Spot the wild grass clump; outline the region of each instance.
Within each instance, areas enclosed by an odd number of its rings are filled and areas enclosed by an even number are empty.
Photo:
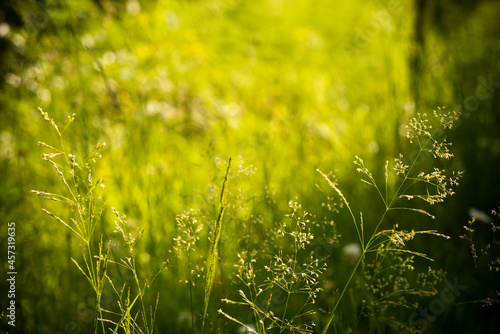
[[[239,263],[234,266],[239,270],[236,276],[244,288],[238,291],[241,300],[222,299],[228,306],[226,311],[220,308],[219,313],[252,333],[264,333],[271,331],[293,333],[312,333],[316,324],[313,319],[315,312],[314,305],[320,289],[320,277],[326,269],[325,258],[319,259],[314,255],[315,236],[312,232],[312,228],[318,224],[312,215],[303,209],[299,203],[290,200],[289,207],[291,211],[286,217],[271,233],[272,238],[270,253],[275,255],[268,259],[268,264],[264,264],[269,253],[264,253],[244,251],[238,254]],[[249,321],[230,315],[235,306],[245,307],[252,312]],[[333,227],[327,223],[323,225]],[[260,263],[264,267],[257,267]]]
[[[416,295],[425,296],[436,292],[432,284],[411,288],[408,282],[400,279],[408,272],[414,269],[412,263],[415,256],[433,261],[428,255],[408,249],[405,244],[418,235],[430,235],[448,239],[449,237],[439,233],[435,230],[401,229],[397,223],[386,227],[387,216],[399,210],[409,211],[435,218],[430,212],[415,202],[419,200],[431,205],[442,202],[453,193],[463,172],[455,171],[449,173],[444,169],[436,167],[438,159],[449,159],[454,156],[450,151],[451,143],[447,142],[443,132],[452,128],[454,123],[459,117],[458,113],[439,110],[439,112],[434,111],[434,125],[426,114],[417,114],[408,124],[407,138],[416,148],[408,157],[400,153],[391,165],[387,160],[384,169],[385,180],[382,187],[375,179],[361,157],[356,157],[354,162],[357,167],[357,171],[363,175],[361,181],[373,187],[384,209],[377,222],[364,222],[362,212],[358,215],[354,213],[349,202],[340,189],[337,183],[330,180],[329,176],[318,170],[335,191],[347,208],[355,228],[361,250],[359,258],[331,310],[330,315],[322,332],[326,334],[332,324],[336,327],[336,321],[339,317],[337,310],[360,266],[364,276],[370,280],[371,298],[364,299],[361,303],[362,312],[367,311],[378,319],[384,319],[380,314],[390,304],[409,307],[402,295]],[[433,158],[434,166],[426,167],[423,163],[425,156]],[[384,292],[388,286],[392,291]]]
[[[106,243],[102,232],[105,228],[102,217],[107,204],[103,199],[102,192],[104,186],[103,179],[94,177],[93,167],[102,156],[100,152],[106,143],[98,143],[86,158],[80,160],[79,155],[67,150],[64,134],[75,118],[75,114],[70,116],[62,130],[48,113],[39,108],[40,113],[56,132],[59,143],[50,145],[44,142],[38,144],[49,151],[42,154],[42,159],[52,166],[63,186],[59,193],[36,190],[31,191],[41,197],[62,204],[61,215],[45,209],[41,209],[48,215],[68,228],[82,241],[81,248],[82,254],[80,259],[71,258],[78,269],[89,282],[94,291],[96,303],[93,329],[94,333],[117,332],[121,330],[125,333],[153,333],[159,295],[156,299],[156,304],[148,309],[145,303],[145,295],[154,280],[167,266],[169,261],[165,261],[163,265],[157,272],[149,274],[145,279],[141,278],[137,272],[135,247],[143,232],[136,232],[129,229],[125,215],[113,210],[116,216],[115,229],[113,233],[121,236],[126,256],[116,259],[110,249],[112,233]],[[116,295],[116,303],[112,309],[104,309],[101,304],[103,292],[109,286]],[[109,274],[111,264],[124,276],[123,269],[131,275],[133,283],[114,280]],[[62,215],[70,217],[62,220]]]
[[[241,159],[235,173],[231,173],[231,159],[229,159],[218,197],[208,197],[207,204],[214,207],[206,210],[190,209],[176,216],[177,234],[172,237],[173,252],[178,264],[177,282],[189,286],[189,318],[191,333],[213,331],[230,323],[249,333],[327,333],[332,330],[345,332],[359,326],[375,331],[390,328],[412,332],[420,330],[405,320],[405,313],[418,307],[419,298],[435,295],[446,274],[441,270],[430,267],[425,271],[415,270],[417,261],[432,261],[432,256],[412,249],[409,245],[414,238],[424,236],[450,239],[436,229],[425,229],[405,223],[398,212],[405,211],[435,219],[428,207],[440,203],[453,194],[462,173],[448,170],[441,162],[453,157],[445,134],[459,117],[457,113],[441,110],[430,117],[418,114],[409,121],[407,137],[414,150],[407,154],[400,154],[383,166],[383,180],[379,182],[361,157],[355,157],[355,168],[362,176],[361,181],[372,188],[381,208],[379,219],[373,220],[373,214],[356,213],[333,174],[317,170],[333,191],[321,205],[330,216],[346,209],[356,232],[356,242],[345,245],[342,257],[336,255],[341,238],[336,229],[336,223],[304,209],[297,199],[288,202],[288,213],[276,221],[277,206],[263,214],[251,207],[250,202],[274,204],[266,188],[266,196],[244,195],[244,188],[236,186],[237,178],[255,173],[253,166],[245,167]],[[81,162],[76,154],[65,151],[63,132],[73,120],[73,115],[62,131],[46,113],[40,110],[45,119],[54,127],[60,140],[59,147],[40,143],[50,151],[41,157],[55,169],[64,186],[65,192],[56,193],[33,191],[39,196],[61,203],[72,215],[68,221],[44,208],[46,213],[66,226],[83,241],[83,257],[72,260],[94,289],[96,300],[94,332],[154,333],[159,295],[153,305],[148,306],[146,296],[154,280],[169,265],[169,259],[156,271],[145,277],[140,276],[136,246],[144,231],[131,228],[125,215],[112,208],[115,217],[114,234],[107,238],[101,232],[107,230],[101,219],[107,204],[102,199],[103,180],[95,177],[92,167],[101,156],[99,152],[105,144],[96,145],[89,156]],[[474,244],[472,219],[463,238],[470,242],[474,262],[477,267],[479,256]],[[105,308],[100,303],[106,286],[114,293],[115,304]],[[111,251],[113,235],[119,235],[120,252]],[[316,303],[320,300],[333,301],[328,310],[324,310]],[[498,258],[486,263],[491,270],[499,270]],[[110,271],[129,278],[119,280]],[[219,309],[215,316],[210,315],[211,309]],[[345,270],[349,271],[345,279],[340,274]],[[492,223],[493,234],[499,228]],[[227,187],[231,179],[236,185]]]
[[[372,329],[390,327],[411,332],[417,330],[400,314],[418,307],[418,298],[435,295],[438,291],[438,285],[444,280],[445,274],[442,270],[429,267],[427,271],[415,272],[415,258],[432,261],[431,257],[426,254],[410,249],[407,244],[416,237],[425,235],[448,239],[450,238],[434,229],[401,228],[398,219],[397,211],[409,211],[435,219],[425,206],[440,203],[453,194],[462,173],[457,171],[448,172],[438,161],[453,158],[444,131],[452,128],[459,115],[453,112],[440,111],[433,114],[434,125],[425,114],[419,114],[409,122],[407,137],[415,149],[408,155],[399,154],[391,163],[387,161],[384,167],[385,179],[381,187],[361,157],[357,157],[354,161],[357,171],[363,175],[362,181],[374,189],[383,209],[377,222],[364,221],[362,212],[355,214],[350,203],[341,191],[335,176],[318,171],[335,191],[335,196],[328,196],[328,203],[321,205],[331,212],[339,212],[343,207],[347,208],[355,228],[359,246],[351,244],[345,247],[344,258],[352,270],[344,286],[337,294],[322,332],[327,334],[332,324],[335,330],[344,331],[368,321],[367,327]],[[331,229],[336,241],[340,238],[334,230],[334,225],[319,221],[294,200],[288,204],[291,212],[262,240],[258,251],[249,249],[238,252],[237,277],[242,288],[238,290],[239,298],[224,298],[223,302],[228,305],[218,310],[225,318],[239,325],[245,331],[253,333],[279,332],[306,333],[314,331],[320,317],[314,304],[321,290],[321,281],[327,268],[327,257],[319,258],[317,253],[311,250],[311,244],[317,238],[318,228]],[[341,301],[347,297],[351,305],[339,308]],[[250,314],[245,318],[243,309],[247,309]],[[389,215],[394,222],[387,226]],[[342,264],[333,263],[334,268]]]

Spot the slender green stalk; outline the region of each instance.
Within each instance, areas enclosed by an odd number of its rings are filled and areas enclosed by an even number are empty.
[[[325,327],[322,332],[322,334],[326,334],[330,325],[333,320],[335,316],[335,313],[337,308],[353,277],[359,265],[363,260],[363,259],[365,252],[364,250],[362,254],[356,264],[350,276],[341,293],[338,299],[331,312],[331,315]]]
[[[221,191],[218,216],[216,220],[212,237],[210,250],[207,262],[206,280],[205,285],[204,303],[202,327],[201,333],[204,333],[206,317],[212,288],[216,273],[218,257],[218,248],[222,227],[222,220],[227,203],[227,184],[231,163],[231,159],[230,157]]]

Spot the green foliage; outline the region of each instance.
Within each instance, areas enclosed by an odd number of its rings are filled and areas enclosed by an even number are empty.
[[[416,164],[422,154],[427,153],[434,158],[450,159],[453,155],[448,148],[451,144],[446,142],[446,138],[437,138],[436,133],[442,136],[444,129],[451,129],[459,116],[457,113],[438,113],[434,110],[434,115],[438,120],[438,126],[433,128],[424,114],[411,119],[408,126],[407,138],[418,147],[412,161],[407,159],[400,153],[393,167],[393,175],[396,179],[395,183],[389,181],[389,160],[385,165],[385,190],[380,188],[361,158],[356,157],[355,163],[358,172],[363,174],[367,179],[362,178],[361,181],[375,188],[383,203],[385,209],[377,223],[369,225],[375,226],[365,243],[365,233],[362,213],[358,223],[349,203],[336,184],[329,179],[327,175],[318,170],[340,197],[345,204],[349,211],[358,236],[362,252],[331,312],[331,315],[322,333],[327,333],[331,323],[335,320],[337,308],[360,264],[365,266],[366,255],[371,252],[376,254],[374,267],[375,273],[370,275],[377,276],[377,271],[390,270],[393,266],[399,269],[413,269],[412,262],[415,255],[432,261],[427,255],[406,249],[406,242],[419,234],[433,235],[450,238],[433,230],[408,231],[400,229],[396,223],[392,228],[384,229],[384,224],[387,214],[392,210],[402,210],[413,211],[434,218],[429,212],[420,208],[402,206],[397,204],[401,199],[420,199],[431,205],[441,202],[448,196],[453,194],[453,187],[457,186],[462,172],[453,171],[451,176],[446,176],[446,171],[434,167],[432,172],[418,171]],[[395,288],[392,292],[377,299],[378,302],[385,303],[391,300],[393,296],[408,294],[427,295],[429,291],[412,288],[404,281],[405,288],[401,289]],[[388,268],[384,268],[383,261],[393,253],[397,253],[403,256],[391,261]],[[394,278],[398,277],[404,280],[404,270],[397,270],[397,276],[388,276]],[[389,183],[393,184],[394,194],[391,196],[388,190]],[[405,304],[400,301],[395,304],[399,307]],[[423,191],[417,188],[423,183]],[[373,283],[373,290],[379,290]],[[380,313],[377,318],[381,317]]]
[[[320,278],[326,268],[325,258],[317,259],[312,251],[308,257],[306,251],[311,249],[310,245],[316,237],[311,231],[313,225],[322,225],[323,228],[332,227],[332,224],[323,224],[313,221],[314,217],[308,212],[303,210],[300,204],[290,201],[289,206],[292,212],[286,216],[292,221],[284,221],[271,233],[270,238],[277,249],[270,250],[272,254],[260,253],[246,250],[238,255],[239,260],[237,265],[238,271],[236,276],[245,287],[246,291],[239,290],[239,295],[243,301],[223,300],[229,306],[239,305],[248,307],[253,313],[254,324],[246,324],[219,308],[219,313],[239,324],[245,329],[252,333],[266,333],[276,329],[280,332],[299,333],[312,333],[316,324],[309,318],[316,313],[313,307],[318,294],[321,290],[319,286]],[[270,257],[269,264],[258,267],[266,257]],[[289,253],[286,244],[294,244]]]
[[[210,249],[207,255],[207,259],[206,280],[205,284],[203,316],[202,329],[202,333],[204,332],[205,322],[212,288],[217,271],[217,264],[219,260],[218,250],[222,229],[223,218],[227,203],[227,185],[231,164],[231,159],[230,157],[228,164],[221,191],[219,206],[218,212],[210,242]]]
[[[426,2],[420,7],[408,1],[346,1],[218,0],[67,0],[49,0],[0,4],[0,185],[0,222],[16,221],[18,248],[18,332],[29,333],[89,332],[271,333],[332,331],[386,333],[417,330],[425,319],[429,332],[492,332],[497,328],[498,255],[496,230],[476,217],[465,232],[459,227],[474,215],[498,207],[500,148],[498,109],[499,7],[493,0],[474,3]],[[469,286],[439,313],[425,317],[419,312],[442,293],[446,280]],[[434,117],[428,112],[438,105],[449,106]],[[2,329],[11,331],[2,317]],[[228,175],[227,159],[233,157]]]
[[[110,323],[116,326],[112,333],[117,333],[120,328],[126,333],[153,333],[155,317],[158,304],[158,297],[153,311],[151,307],[149,318],[145,305],[144,296],[147,290],[161,271],[165,269],[169,261],[164,262],[163,267],[154,274],[150,274],[142,284],[137,274],[136,263],[136,254],[134,248],[142,232],[135,236],[127,229],[127,223],[125,215],[121,215],[113,208],[117,218],[116,223],[116,232],[121,235],[130,256],[118,259],[110,258],[110,250],[111,238],[104,251],[102,234],[97,253],[94,247],[95,233],[100,224],[102,215],[105,205],[101,195],[96,194],[96,190],[103,185],[101,178],[94,182],[91,165],[96,163],[98,159],[102,157],[99,151],[105,144],[97,144],[91,153],[82,161],[77,160],[77,155],[66,151],[63,133],[74,120],[75,114],[70,117],[64,129],[60,130],[55,121],[49,117],[48,113],[39,108],[40,113],[54,128],[60,140],[60,148],[42,142],[38,143],[52,152],[42,154],[42,159],[50,163],[55,170],[64,186],[65,194],[50,193],[43,191],[32,190],[33,193],[46,199],[61,203],[72,211],[76,211],[76,218],[70,217],[71,223],[67,223],[57,215],[46,209],[41,209],[48,215],[61,223],[78,236],[84,243],[82,256],[85,265],[81,266],[77,260],[70,258],[79,270],[90,283],[96,295],[96,304],[93,333],[106,332],[105,323]],[[136,296],[131,295],[131,289],[125,281],[120,291],[115,288],[115,284],[107,273],[109,262],[121,266],[132,273],[137,290]],[[103,292],[108,281],[118,298],[119,312],[103,309],[101,303]],[[139,300],[141,304],[139,310],[132,316],[134,305]],[[62,162],[56,162],[54,158],[59,158]],[[142,323],[137,322],[139,315]]]

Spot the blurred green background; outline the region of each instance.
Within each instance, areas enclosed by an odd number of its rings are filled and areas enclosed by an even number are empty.
[[[360,182],[352,162],[355,155],[361,156],[376,177],[383,177],[383,165],[407,147],[404,125],[418,112],[431,114],[439,105],[463,113],[449,137],[455,154],[450,167],[466,171],[454,198],[431,209],[436,221],[409,216],[405,226],[439,230],[453,237],[448,241],[429,239],[412,243],[411,248],[431,254],[436,260],[431,267],[445,269],[449,277],[469,286],[456,302],[465,302],[495,296],[499,277],[485,268],[474,270],[468,244],[460,238],[472,207],[488,213],[500,206],[500,1],[403,0],[379,1],[189,0],[153,1],[81,0],[9,1],[0,4],[0,236],[5,270],[7,221],[17,222],[17,324],[15,330],[2,319],[3,329],[18,333],[89,333],[88,314],[93,312],[93,290],[69,258],[79,255],[78,239],[40,210],[48,204],[28,192],[32,189],[54,191],[60,182],[48,165],[41,162],[38,141],[54,142],[53,133],[36,109],[40,106],[62,125],[73,112],[77,116],[66,138],[75,154],[88,153],[98,141],[107,143],[95,174],[104,178],[104,199],[146,232],[138,247],[141,268],[148,272],[170,256],[176,234],[175,216],[192,207],[211,215],[228,159],[232,155],[240,177],[232,183],[232,219],[222,244],[226,255],[222,270],[233,271],[239,217],[262,216],[262,229],[271,229],[287,211],[288,201],[297,198],[307,210],[336,221],[341,246],[357,239],[344,211],[336,216],[321,206],[329,192],[317,170],[333,171],[355,210],[368,213],[380,207],[372,192]],[[190,333],[188,292],[185,284],[179,282],[180,264],[174,260],[152,287],[160,293],[158,332]],[[429,333],[494,333],[500,326],[497,306],[486,308],[477,303],[458,303],[430,324]],[[215,321],[221,298],[235,295],[235,288],[222,276],[212,298],[211,321]],[[108,207],[103,218],[102,234],[111,234],[114,217]],[[213,331],[234,333],[234,326],[218,318]],[[478,241],[485,243],[493,237],[485,224],[478,226]],[[2,310],[6,309],[6,281],[2,270]],[[327,297],[318,308],[328,309]],[[344,266],[332,260],[331,266]]]

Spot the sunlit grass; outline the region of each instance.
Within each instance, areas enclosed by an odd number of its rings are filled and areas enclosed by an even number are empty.
[[[442,188],[444,169],[466,170],[470,192],[480,196],[484,191],[470,191],[471,184],[489,184],[489,176],[475,177],[476,171],[489,165],[484,160],[476,161],[476,145],[498,153],[498,139],[488,137],[485,124],[495,124],[495,94],[482,102],[477,113],[467,112],[451,135],[458,158],[420,174],[407,175],[417,152],[422,157],[429,148],[446,159],[448,146],[420,146],[416,151],[405,139],[405,125],[420,113],[446,103],[450,109],[476,91],[477,83],[462,79],[490,73],[482,59],[496,47],[493,41],[481,49],[482,37],[494,35],[495,7],[487,2],[453,33],[454,38],[428,30],[428,68],[422,73],[412,73],[411,63],[416,47],[414,39],[415,7],[409,2],[365,2],[359,6],[351,2],[258,0],[254,1],[67,1],[64,5],[48,0],[45,5],[23,5],[18,8],[30,20],[25,27],[12,26],[5,38],[12,43],[18,57],[11,62],[0,97],[5,112],[0,113],[1,133],[0,157],[4,176],[1,219],[22,221],[26,270],[26,301],[21,302],[28,332],[63,331],[72,320],[84,331],[109,328],[134,332],[138,323],[146,331],[169,329],[188,333],[243,330],[262,332],[271,324],[279,331],[297,330],[323,329],[329,318],[335,316],[337,329],[359,328],[384,331],[388,305],[399,305],[397,319],[404,321],[419,300],[388,299],[384,289],[396,275],[401,289],[416,280],[408,267],[427,268],[427,262],[408,257],[386,256],[373,247],[383,240],[404,240],[414,252],[427,252],[440,243],[405,240],[399,231],[437,231],[455,236],[455,223],[470,204],[451,201],[437,208],[427,206],[451,194]],[[101,161],[92,166],[92,186],[78,187],[96,192],[80,200],[61,193],[81,181],[88,183],[87,174],[65,184],[56,168],[64,165],[68,171],[98,143],[106,143]],[[312,243],[309,249],[298,248],[293,234],[302,218],[311,222]],[[288,285],[303,281],[279,277],[279,269],[298,276],[311,273],[322,274],[307,292]],[[233,157],[223,223],[216,224],[228,156]],[[110,203],[101,212],[71,222],[84,204],[90,205],[99,191],[98,203]],[[68,128],[50,132],[36,107],[41,105],[57,125],[73,120]],[[144,293],[146,275],[172,257],[168,267]],[[412,75],[422,81],[424,102],[415,100],[411,89]],[[126,238],[135,231],[145,231],[130,255]],[[109,239],[122,215],[130,231]],[[461,48],[470,31],[478,31],[473,50]],[[297,209],[288,203],[300,203],[308,218],[285,215]],[[180,243],[188,233],[197,240],[186,250]],[[316,172],[318,168],[338,188],[345,200]],[[442,248],[436,255],[447,264],[454,262]],[[35,188],[40,196],[55,200],[42,202],[27,194]],[[464,264],[468,259],[454,242],[453,250]],[[357,262],[355,243],[359,243],[365,264]],[[288,229],[281,239],[275,235],[285,221]],[[240,279],[254,269],[255,283]],[[60,319],[47,316],[47,304]],[[114,286],[102,276],[105,267],[109,274]],[[455,71],[463,62],[472,70]],[[54,163],[40,164],[41,153],[47,159]],[[420,291],[433,292],[430,282]],[[40,140],[58,149],[36,145]],[[474,135],[460,137],[465,128]],[[409,184],[417,193],[405,193]],[[365,182],[358,182],[360,168]],[[52,218],[38,209],[42,205]],[[460,89],[452,84],[459,77]],[[221,233],[215,245],[214,233]],[[59,147],[61,134],[66,141]],[[356,291],[364,292],[365,302]]]

